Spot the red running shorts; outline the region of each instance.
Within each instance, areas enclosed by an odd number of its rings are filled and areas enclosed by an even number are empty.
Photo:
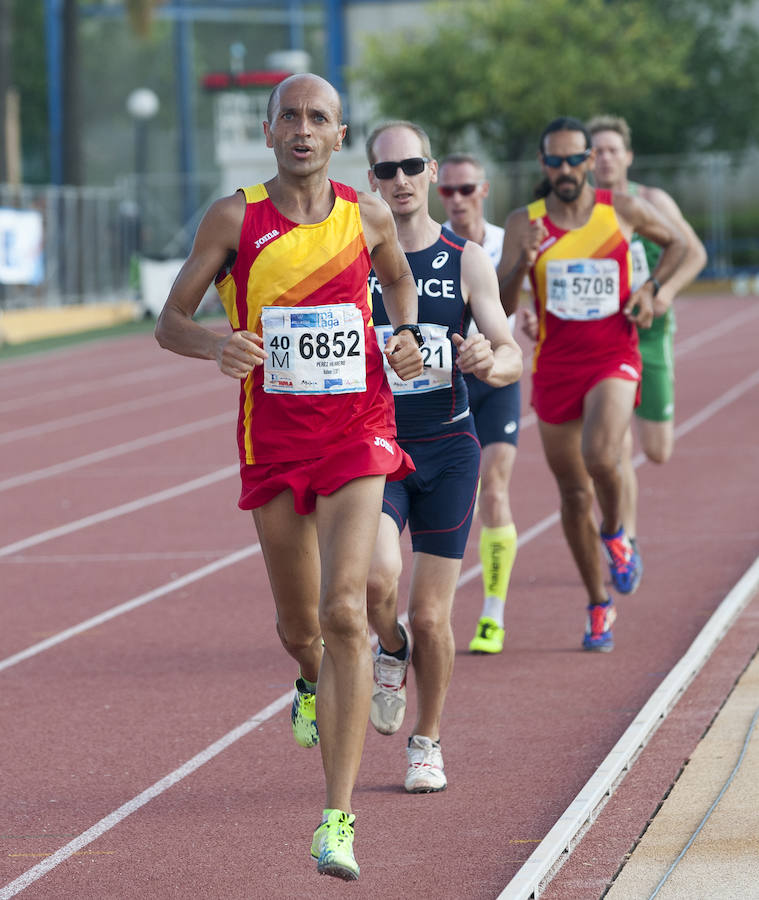
[[[353,479],[373,475],[386,475],[389,481],[401,480],[415,470],[412,460],[399,446],[394,438],[367,435],[363,440],[336,445],[334,451],[320,458],[267,464],[241,464],[242,489],[238,505],[242,509],[247,510],[261,507],[288,488],[293,493],[295,511],[302,516],[314,512],[318,495],[329,495]]]

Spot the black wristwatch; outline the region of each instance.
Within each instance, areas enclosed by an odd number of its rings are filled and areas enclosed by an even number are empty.
[[[400,331],[406,330],[410,331],[413,335],[419,347],[421,347],[425,342],[421,330],[417,324],[401,324],[393,331],[393,335],[398,335]]]
[[[656,297],[661,287],[661,283],[654,276],[650,276],[647,281],[652,283],[653,287],[653,296]]]

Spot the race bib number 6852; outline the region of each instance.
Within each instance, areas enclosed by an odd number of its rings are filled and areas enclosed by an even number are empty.
[[[346,303],[312,307],[264,307],[261,314],[264,348],[268,355],[264,365],[263,389],[270,393],[311,394],[362,392],[366,390],[366,371],[364,325],[362,314],[355,304]]]

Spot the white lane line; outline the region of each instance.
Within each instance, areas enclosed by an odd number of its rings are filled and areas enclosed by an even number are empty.
[[[22,891],[47,873],[113,828],[131,814],[176,784],[278,713],[292,702],[292,689],[231,731],[163,778],[101,820],[63,847],[0,889],[0,900],[7,900]]]
[[[652,695],[603,762],[538,846],[498,896],[498,900],[526,900],[539,897],[541,891],[564,863],[623,779],[634,761],[700,670],[740,613],[759,588],[759,557],[724,599],[687,651]],[[678,438],[691,431],[759,384],[759,371],[756,371],[674,429]],[[633,461],[636,469],[646,458],[640,453]]]
[[[213,380],[197,384],[189,384],[176,389],[150,395],[119,403],[112,403],[105,407],[42,422],[38,424],[18,428],[0,435],[0,445],[57,431],[114,417],[120,417],[127,413],[139,411],[190,397],[195,397],[202,393],[206,393],[229,387],[223,382]]]
[[[24,438],[38,436],[49,432],[92,422],[165,403],[188,396],[194,396],[201,392],[208,392],[227,387],[226,384],[213,382],[185,386],[159,395],[146,397],[30,426],[23,427],[0,435],[0,445]],[[752,308],[734,314],[702,332],[675,343],[675,357],[683,356],[722,336],[756,318],[759,314],[759,308]],[[536,417],[533,411],[522,417],[520,425],[523,429],[535,424]]]
[[[188,560],[212,560],[220,558],[226,554],[227,550],[202,549],[204,550],[172,551],[147,551],[115,553],[103,553],[33,554],[25,555],[19,554],[5,560],[3,564],[13,564],[39,566],[39,565],[82,564],[140,562],[161,560],[165,561]]]
[[[737,385],[708,405],[703,410],[682,423],[676,430],[678,436],[684,435],[732,402],[748,390],[759,383],[759,369],[754,374]],[[133,503],[140,504],[138,508],[162,501],[167,493],[174,496],[205,486],[222,477],[230,477],[238,468],[234,466],[220,472],[148,497]],[[518,538],[518,546],[523,547],[559,521],[560,515],[558,511],[551,514],[521,533]],[[133,511],[134,504],[126,504],[97,515],[105,518],[89,517],[64,527],[76,526],[82,528],[96,523],[93,519],[100,521]],[[0,548],[0,557],[10,555],[17,551],[49,539],[49,531],[25,540],[34,542],[21,547],[20,542]],[[457,587],[462,587],[477,577],[482,571],[481,564],[477,564],[461,574]],[[56,635],[36,646],[46,649],[59,643]],[[633,465],[636,469],[647,460],[640,452],[633,460]],[[221,568],[228,564],[222,560],[196,571],[206,573],[210,571],[212,566],[217,565]],[[114,608],[125,612],[132,608],[129,603],[138,603],[140,597]],[[9,659],[18,661],[27,657],[28,651],[22,651]],[[0,670],[9,667],[8,660],[0,661]],[[86,629],[80,626],[73,626],[72,634]],[[195,573],[190,573],[186,578],[197,580]],[[161,592],[155,596],[161,596],[166,586],[156,589]],[[102,614],[108,618],[114,617],[107,612]]]
[[[106,369],[112,372],[115,365],[123,365],[131,369],[155,359],[155,354],[149,352],[147,347],[122,348],[123,352],[118,355],[128,359],[118,358],[111,354],[107,356],[100,354],[93,360],[90,344],[84,344],[79,347],[78,358],[64,347],[49,351],[0,361],[3,389],[8,388],[15,391],[41,381],[48,383],[50,370],[54,368],[57,380],[65,376],[83,377],[85,366],[88,378],[97,375],[98,370]]]
[[[58,645],[71,638],[121,615],[140,607],[152,601],[204,578],[260,552],[260,543],[238,550],[220,559],[123,603],[79,623],[0,661],[0,672]]]
[[[759,557],[727,595],[683,656],[657,688],[593,775],[521,868],[498,896],[498,900],[526,900],[539,894],[567,858],[626,775],[635,759],[646,745],[759,588]]]
[[[197,769],[207,761],[287,706],[291,699],[291,692],[287,692],[251,719],[239,726],[147,790],[122,806],[37,865],[30,869],[0,890],[0,900],[8,900],[119,823],[123,819]],[[558,520],[558,514],[554,513],[525,533],[523,538],[531,540],[552,524]],[[482,569],[479,565],[462,574],[459,586],[470,580]],[[710,405],[715,412],[725,406],[718,401]],[[736,393],[736,388],[729,392],[734,400],[748,388]],[[635,461],[636,468],[646,459],[639,454]],[[746,381],[759,380],[759,370],[752,377]],[[689,423],[693,420],[689,420],[680,427],[690,431]],[[511,900],[503,891],[498,899]],[[759,580],[759,559],[753,568],[757,569],[757,576]],[[568,844],[564,844],[558,854],[568,849]],[[528,898],[529,894],[523,893],[513,896]],[[561,819],[556,827],[563,825]],[[537,849],[528,862],[537,854]]]
[[[678,357],[699,348],[713,340],[741,327],[759,316],[759,306],[753,306],[746,310],[734,314],[730,316],[679,342],[675,340],[674,355]]]
[[[736,400],[746,392],[759,385],[759,369],[751,375],[734,386],[675,428],[675,437],[679,438],[688,433]],[[518,548],[529,542],[560,520],[560,510],[542,520],[518,536]],[[481,563],[462,573],[458,586],[464,585],[481,573],[482,569]],[[647,461],[646,455],[640,451],[632,460],[632,464],[635,470]]]
[[[4,557],[54,539],[115,518],[143,509],[147,507],[188,493],[205,487],[235,475],[239,475],[239,465],[235,464],[201,477],[120,505],[36,534],[4,546],[0,546],[0,557]]]
[[[27,409],[34,404],[48,402],[59,403],[62,398],[67,397],[80,396],[91,393],[102,392],[110,388],[118,388],[123,386],[170,376],[177,377],[183,373],[173,364],[163,364],[130,372],[117,374],[107,378],[89,378],[85,381],[69,385],[65,387],[59,387],[35,394],[26,393],[9,400],[0,401],[0,413],[12,411],[18,409]],[[53,369],[50,373],[49,381],[55,381],[55,373]]]
[[[0,481],[0,492],[39,481],[110,459],[193,434],[237,419],[237,413],[227,412],[216,416],[161,431],[68,460],[48,467],[27,472]]]
[[[740,397],[740,396],[759,384],[759,369],[731,388],[674,429],[675,436],[679,437],[689,432]]]

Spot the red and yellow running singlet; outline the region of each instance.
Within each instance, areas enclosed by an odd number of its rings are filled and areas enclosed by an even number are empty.
[[[313,224],[298,224],[282,216],[271,201],[263,184],[242,189],[247,202],[237,255],[229,272],[218,275],[216,286],[233,330],[248,330],[262,335],[261,315],[264,307],[313,307],[349,303],[359,309],[363,322],[367,389],[348,393],[268,393],[263,389],[264,366],[257,366],[241,384],[238,441],[241,462],[248,465],[318,458],[328,451],[334,452],[336,444],[368,434],[381,438],[395,437],[393,398],[383,372],[383,358],[369,325],[371,317],[367,281],[371,263],[362,228],[356,191],[347,186],[331,181],[335,197],[334,208],[324,221]]]
[[[610,191],[597,189],[591,217],[583,227],[566,231],[556,226],[547,216],[545,200],[534,201],[527,208],[530,221],[542,218],[549,235],[543,242],[530,276],[539,324],[539,333],[533,356],[533,376],[561,367],[589,367],[637,354],[637,330],[624,316],[622,309],[630,295],[631,265],[628,242],[620,230]]]

